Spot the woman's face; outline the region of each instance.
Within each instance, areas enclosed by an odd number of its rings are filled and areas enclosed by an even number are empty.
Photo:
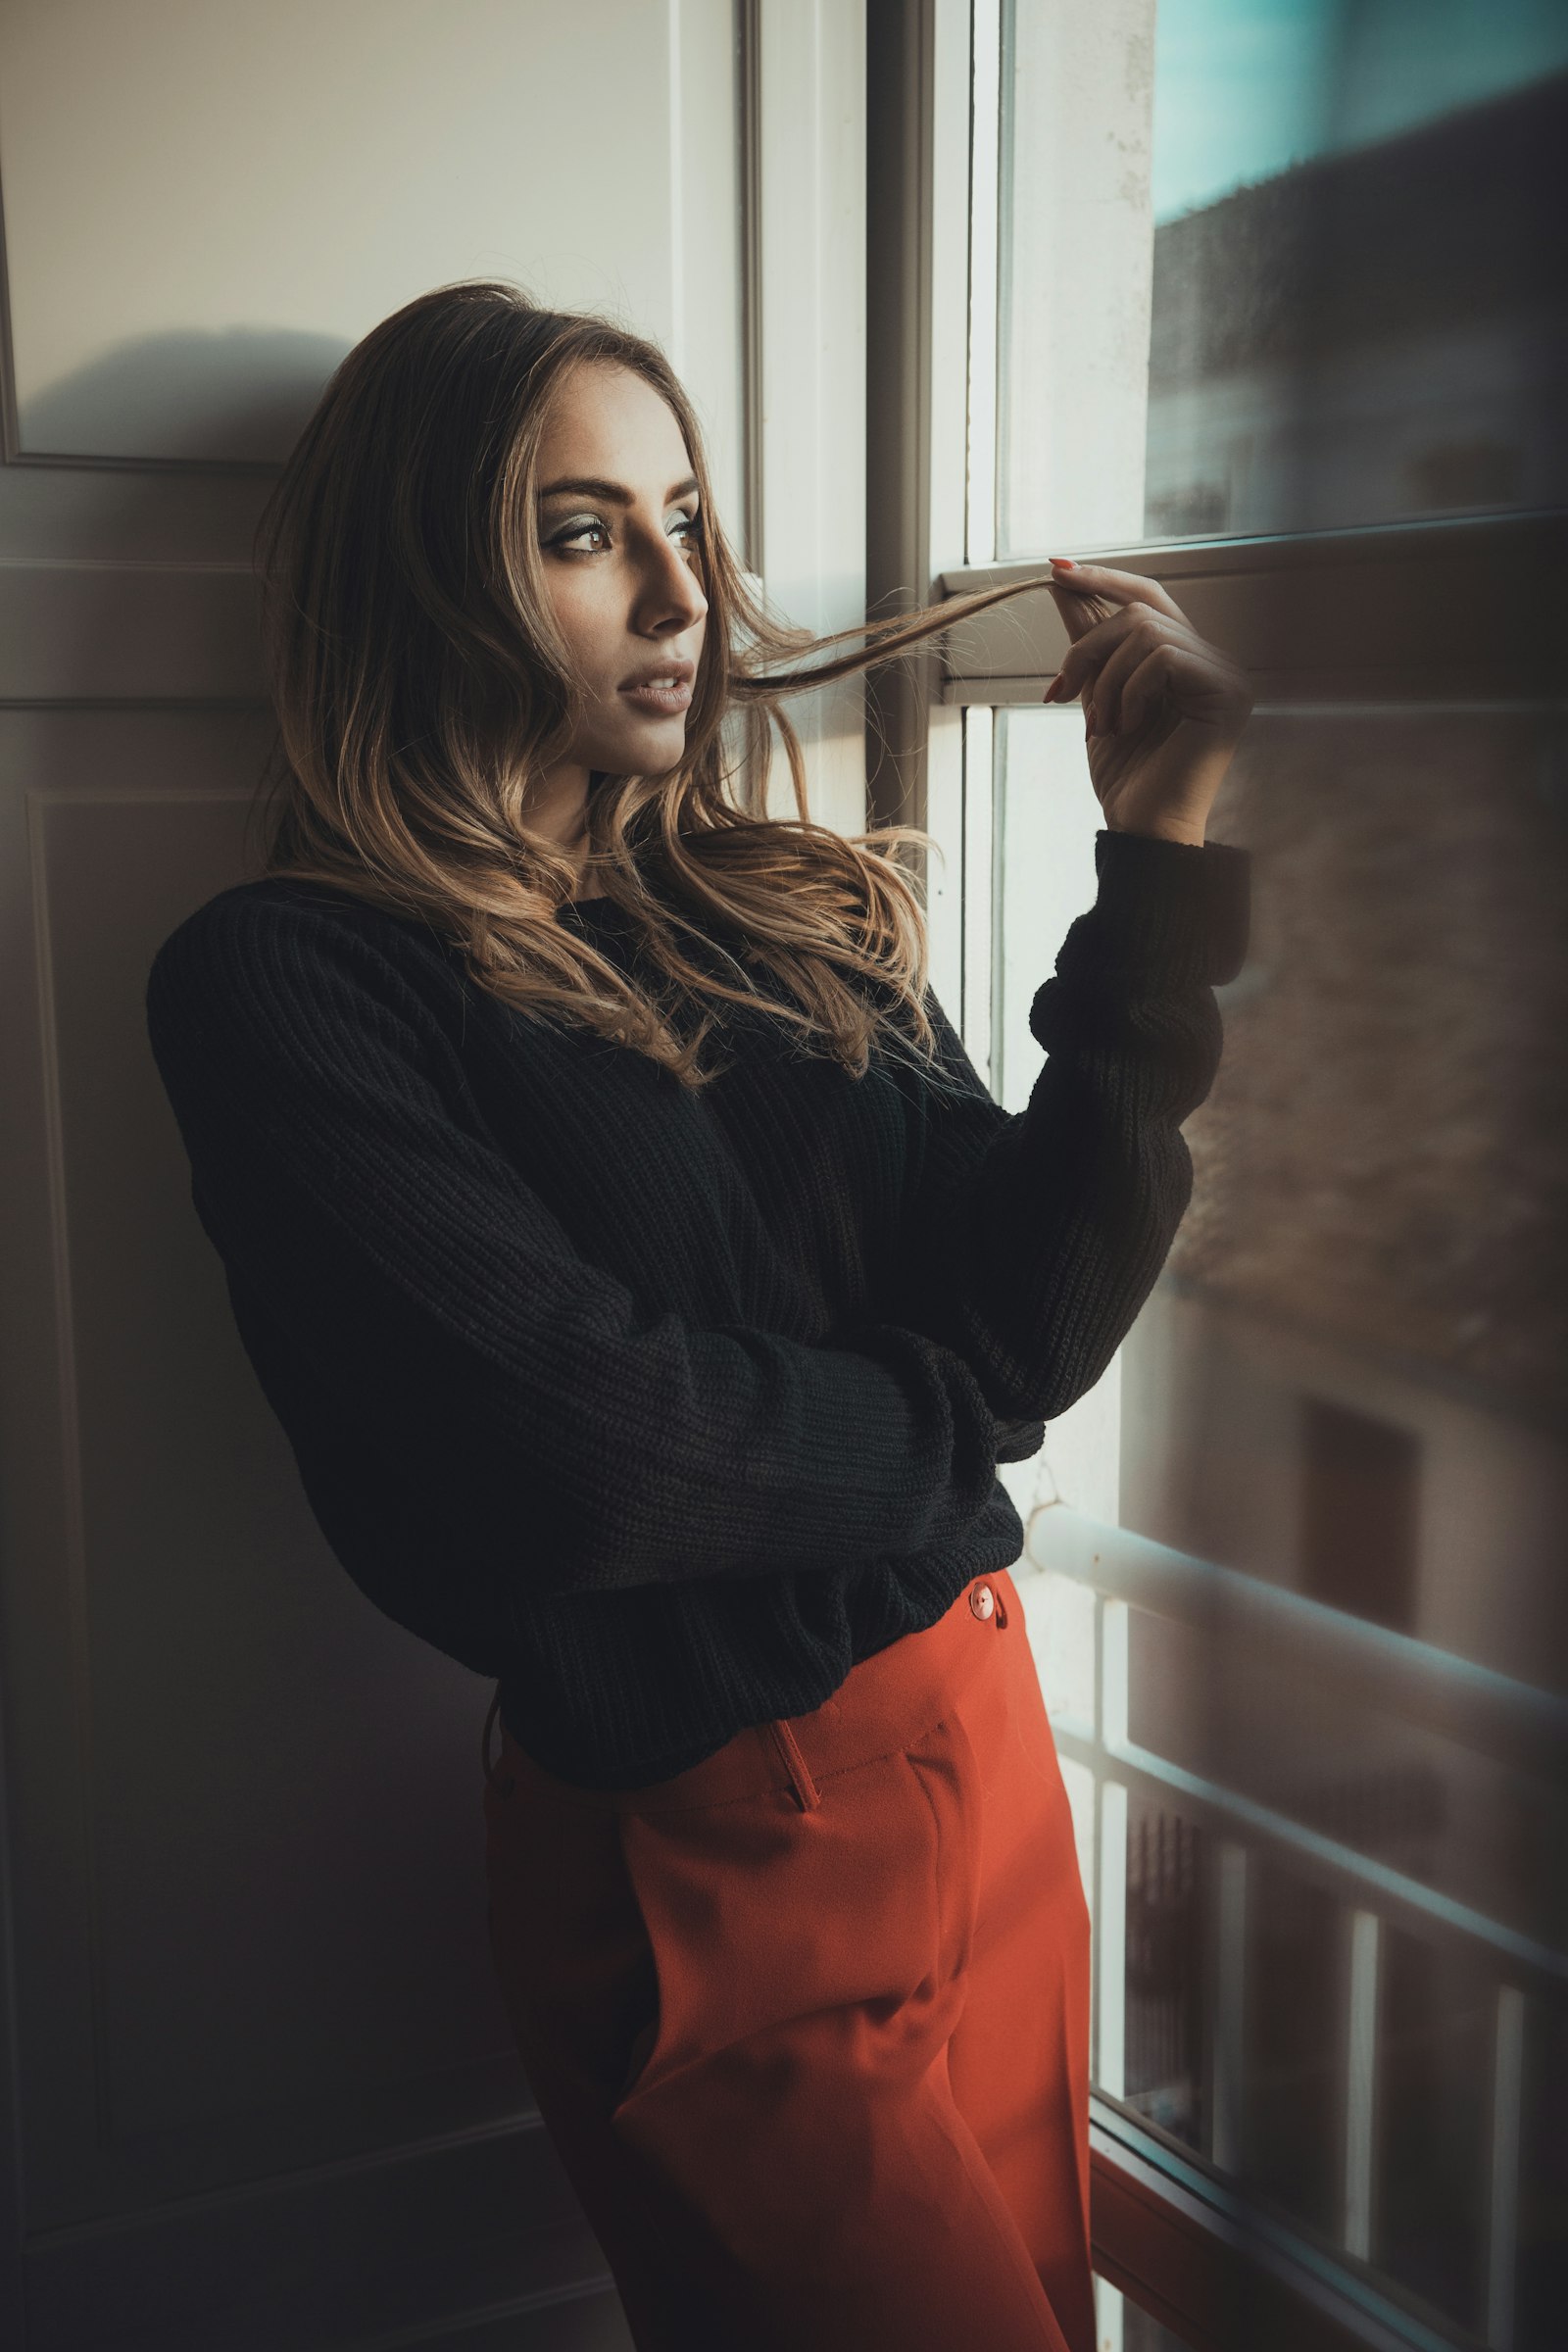
[[[684,748],[687,708],[703,645],[708,606],[701,584],[699,497],[681,428],[663,399],[643,377],[619,365],[579,365],[562,384],[542,442],[538,469],[538,528],[545,577],[555,617],[590,693],[584,718],[564,756],[565,761],[612,773],[662,773],[677,763]],[[632,692],[636,680],[674,676],[683,681],[673,694]]]

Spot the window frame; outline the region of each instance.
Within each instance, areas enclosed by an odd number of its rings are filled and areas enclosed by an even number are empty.
[[[1045,559],[995,561],[997,220],[972,200],[977,175],[997,172],[1001,0],[867,0],[867,613],[875,614],[1050,574]],[[1172,539],[1070,551],[1166,585],[1199,630],[1223,646],[1249,672],[1259,715],[1390,710],[1512,711],[1565,709],[1562,647],[1568,640],[1568,511],[1505,511],[1284,536]],[[1318,2251],[1098,2090],[1091,2095],[1092,2240],[1096,2272],[1200,2352],[1238,2344],[1438,2347],[1450,2340],[1350,2269]],[[984,1076],[990,1068],[992,740],[996,710],[1040,703],[1068,641],[1044,590],[958,624],[938,646],[867,674],[867,823],[928,827],[943,855],[913,860],[926,891],[933,983]]]
[[[1568,628],[1568,513],[1515,512],[1278,537],[1169,541],[1083,552],[1085,557],[1166,585],[1200,633],[1222,645],[1250,675],[1259,710],[1328,706],[1341,715],[1366,705],[1409,704],[1423,710],[1563,708],[1562,648]],[[954,628],[939,692],[944,704],[1004,706],[1039,702],[1067,644],[1052,600],[1043,594],[1020,623],[1018,599]],[[938,596],[958,597],[1051,572],[1048,563],[1014,562],[944,568],[935,584]],[[1035,659],[1021,665],[1017,654],[1028,630]],[[1550,597],[1538,593],[1543,579],[1554,582]]]

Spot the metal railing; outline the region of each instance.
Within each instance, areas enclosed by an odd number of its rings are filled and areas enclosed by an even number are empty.
[[[1486,2179],[1484,2328],[1457,2338],[1511,2352],[1518,2241],[1523,2063],[1530,2005],[1564,1997],[1568,1953],[1253,1795],[1133,1740],[1129,1725],[1131,1613],[1148,1612],[1199,1635],[1203,1655],[1230,1676],[1282,1659],[1352,1716],[1403,1724],[1561,1789],[1568,1753],[1568,1702],[1468,1661],[1222,1566],[1186,1554],[1055,1503],[1035,1510],[1015,1577],[1035,1642],[1041,1642],[1051,1578],[1066,1579],[1094,1597],[1093,1714],[1052,1709],[1053,1732],[1061,1760],[1087,1769],[1096,1790],[1091,1902],[1097,1945],[1094,1997],[1097,2090],[1107,2099],[1127,2097],[1129,1798],[1151,1800],[1207,1831],[1214,1847],[1206,2097],[1206,2160],[1224,2175],[1239,2167],[1250,1892],[1258,1862],[1309,1881],[1332,1897],[1344,1922],[1348,1988],[1339,2052],[1343,2126],[1337,2251],[1374,2275],[1373,2192],[1380,2125],[1377,2102],[1379,1987],[1387,1931],[1396,1926],[1473,1956],[1491,1987],[1494,2027]],[[1406,2340],[1431,2342],[1430,2332],[1412,2323]],[[1174,1846],[1160,1869],[1182,1871]]]

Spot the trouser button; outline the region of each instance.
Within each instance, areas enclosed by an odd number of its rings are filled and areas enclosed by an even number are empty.
[[[972,1613],[979,1619],[989,1619],[995,1610],[996,1604],[994,1593],[989,1584],[981,1584],[970,1590],[968,1597]]]

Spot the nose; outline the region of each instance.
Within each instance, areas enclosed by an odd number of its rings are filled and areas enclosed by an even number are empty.
[[[662,555],[657,552],[641,601],[638,624],[645,632],[660,631],[669,635],[693,627],[707,615],[708,602],[690,559],[673,540],[663,536]]]

